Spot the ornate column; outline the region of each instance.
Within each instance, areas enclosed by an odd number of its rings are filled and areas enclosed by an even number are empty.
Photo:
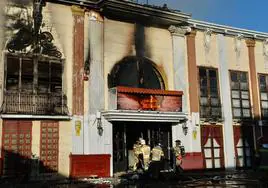
[[[255,61],[255,40],[251,39],[247,39],[246,42],[248,49],[249,63],[250,73],[251,87],[253,103],[252,105],[253,109],[253,118],[255,119],[259,119],[261,115],[260,110],[260,104],[258,98],[258,90],[257,83],[258,85],[257,76]]]
[[[173,60],[174,80],[174,89],[177,90],[183,91],[184,95],[183,94],[182,108],[183,112],[188,112],[188,104],[187,106],[188,100],[188,91],[187,93],[188,83],[184,81],[187,77],[187,66],[185,56],[186,49],[186,45],[185,34],[191,32],[191,28],[189,27],[176,27],[172,25],[172,26],[168,27],[172,37],[173,51]]]
[[[84,108],[84,83],[83,79],[84,69],[84,10],[77,6],[73,6],[71,7],[73,18],[73,68],[72,83],[73,99],[72,103],[73,123],[73,145],[72,154],[84,154],[84,124],[83,120]]]
[[[232,115],[231,94],[228,64],[227,59],[228,54],[227,53],[227,47],[225,39],[225,36],[222,34],[217,34],[217,38],[219,59],[219,85],[221,93],[222,99],[222,107],[224,123],[224,135],[230,135],[228,136],[223,137],[224,141],[225,165],[226,168],[233,168],[236,166],[235,161],[234,139],[229,139],[233,137],[234,133],[233,132],[233,119]]]

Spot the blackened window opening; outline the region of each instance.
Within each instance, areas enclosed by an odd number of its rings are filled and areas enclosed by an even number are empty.
[[[5,113],[11,113],[33,114],[44,115],[63,114],[67,114],[67,100],[65,96],[62,91],[62,80],[63,66],[62,61],[48,58],[40,57],[34,57],[18,56],[6,55],[6,64],[5,93],[5,98],[4,103],[1,110]]]
[[[114,66],[109,77],[109,88],[119,86],[133,87],[140,88],[160,89],[164,89],[165,87],[163,79],[160,74],[158,70],[153,66],[153,63],[149,60],[145,58],[132,56],[128,56],[130,57],[126,57]]]
[[[205,118],[214,119],[221,118],[221,105],[219,96],[218,81],[218,77],[217,70],[215,69],[200,67],[199,70],[199,75],[200,95],[200,116],[201,118]]]

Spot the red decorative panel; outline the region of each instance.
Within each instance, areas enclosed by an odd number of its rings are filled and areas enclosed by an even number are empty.
[[[99,177],[110,177],[110,155],[108,154],[102,154],[98,155],[70,155],[70,176],[73,178],[77,178],[88,177],[93,175],[97,175]]]
[[[52,172],[57,172],[58,170],[58,165],[59,137],[59,123],[55,121],[56,122],[50,121],[42,121],[41,124],[41,130],[40,149],[40,157],[42,164],[42,168],[40,168],[41,172],[45,173]]]
[[[203,169],[204,169],[203,161],[203,159],[204,161],[203,156],[201,152],[195,152],[191,153],[186,153],[185,157],[183,158],[182,167],[185,170]]]
[[[163,111],[169,111],[178,112],[182,111],[182,95],[183,93],[179,91],[169,91],[157,89],[153,89],[133,88],[121,87],[117,87],[117,109],[134,110],[142,110]]]
[[[6,175],[11,175],[19,173],[23,173],[27,170],[29,166],[28,165],[31,157],[32,151],[31,152],[32,132],[32,122],[30,121],[5,120],[4,120],[3,127],[2,145],[3,150],[2,154],[3,158],[3,173]]]

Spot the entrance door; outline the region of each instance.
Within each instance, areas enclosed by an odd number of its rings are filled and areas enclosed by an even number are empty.
[[[118,123],[113,125],[113,166],[114,172],[119,172],[128,170],[127,169],[127,159],[126,140],[126,136],[125,125],[122,123]]]
[[[254,149],[253,132],[253,128],[252,126],[242,125],[240,126],[233,126],[234,134],[235,154],[236,160],[236,164],[237,168],[248,168],[252,166],[253,154]]]
[[[28,173],[30,172],[31,149],[32,131],[32,122],[30,121],[5,120],[3,124],[3,135],[2,140],[3,145],[2,156],[4,160],[4,165],[3,163],[4,171],[4,175],[12,175]]]
[[[171,161],[171,155],[170,150],[172,145],[171,130],[171,125],[157,125],[153,124],[150,126],[148,126],[148,134],[149,144],[151,147],[152,148],[158,144],[159,143],[161,143],[164,154],[164,159],[168,161]]]

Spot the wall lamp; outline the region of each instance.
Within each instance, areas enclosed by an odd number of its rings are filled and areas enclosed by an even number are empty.
[[[187,135],[188,131],[187,123],[185,122],[183,122],[182,125],[182,130],[185,136]]]
[[[101,119],[101,112],[97,112],[96,116],[97,126],[97,130],[99,135],[102,136],[103,134],[103,130],[104,132]]]

